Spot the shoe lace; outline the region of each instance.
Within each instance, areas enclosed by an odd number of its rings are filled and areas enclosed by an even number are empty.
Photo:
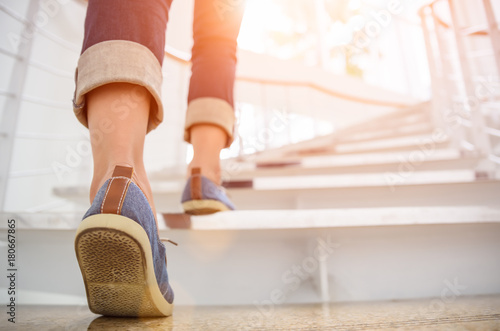
[[[173,241],[168,238],[160,238],[160,241],[163,242],[168,242],[176,246],[178,246],[178,243],[177,243]]]

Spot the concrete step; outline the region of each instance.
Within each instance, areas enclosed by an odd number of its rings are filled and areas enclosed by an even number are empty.
[[[198,330],[210,331],[231,330],[373,330],[414,330],[418,331],[429,330],[443,331],[456,330],[498,330],[500,326],[500,295],[476,296],[465,296],[452,293],[445,287],[446,296],[413,300],[360,302],[356,303],[309,304],[296,305],[283,303],[279,300],[241,306],[212,306],[186,305],[176,306],[172,318],[148,319],[114,318],[94,315],[84,306],[69,305],[64,307],[43,305],[31,306],[21,306],[18,324],[20,328],[44,330],[58,328],[62,330]]]
[[[422,171],[468,169],[472,170],[481,159],[473,156],[463,156],[457,149],[429,149],[425,145],[423,149],[394,152],[347,154],[348,155],[324,155],[299,157],[294,155],[267,162],[260,162],[252,155],[239,159],[227,159],[221,160],[222,173],[225,180],[248,180],[258,177],[289,175],[322,174],[365,173],[383,172],[387,171],[392,172],[398,171],[403,168],[407,170]],[[166,181],[183,182],[186,177],[186,167],[181,169],[172,167],[148,173],[151,182]]]
[[[423,151],[410,151],[405,153],[365,154],[360,155],[356,154],[336,156],[323,156],[299,158],[288,158],[284,160],[262,164],[250,162],[241,162],[229,161],[223,162],[223,173],[225,182],[251,180],[261,177],[269,177],[315,175],[353,174],[398,172],[450,171],[465,169],[474,170],[482,159],[475,157],[460,157],[458,151],[439,150],[427,153]],[[171,180],[185,177],[184,176],[172,176]],[[153,176],[151,178],[163,178]]]
[[[403,177],[388,177],[387,182],[382,185],[359,185],[355,187],[349,183],[332,187],[285,188],[275,189],[268,187],[262,189],[254,188],[228,189],[228,195],[239,210],[302,209],[347,208],[417,206],[431,206],[484,205],[493,206],[498,205],[498,196],[500,196],[500,181],[490,180],[475,181],[471,172],[469,181],[448,182],[449,178],[440,183],[416,184]],[[180,212],[180,189],[173,187],[163,189],[153,189],[157,210],[161,212]],[[393,181],[391,186],[389,181]]]
[[[219,215],[194,217],[198,229],[182,230],[160,229],[160,235],[178,242],[180,246],[168,246],[169,275],[175,292],[177,305],[255,305],[264,307],[278,296],[283,303],[294,304],[304,303],[415,299],[441,296],[444,291],[458,290],[457,296],[500,293],[500,263],[496,252],[500,251],[500,218],[497,210],[477,206],[465,208],[389,210],[368,209],[354,212],[318,211],[309,214],[280,211],[266,213],[266,219],[257,219],[259,215],[227,212]],[[19,257],[18,289],[17,304],[86,304],[85,292],[73,249],[74,230],[50,230],[17,228],[17,253]],[[0,281],[1,302],[6,303],[6,278]],[[261,226],[267,221],[278,226],[263,228],[253,227],[252,221]],[[7,247],[2,245],[0,252],[5,255]],[[0,235],[6,236],[6,229],[0,229]]]
[[[369,131],[361,132],[336,138],[339,143],[371,141],[379,139],[396,139],[402,137],[416,135],[431,134],[434,128],[427,122],[423,122],[421,123],[414,123],[404,126],[397,126],[388,128],[384,128],[373,131]]]
[[[288,178],[283,176],[279,178],[267,177],[258,178],[252,182],[253,188],[227,188],[228,195],[239,210],[300,209],[347,208],[419,206],[487,205],[492,206],[497,205],[500,194],[500,180],[476,180],[474,171],[466,170],[457,170],[455,171],[440,171],[375,174],[369,173],[353,175],[307,176],[295,176]],[[157,212],[182,212],[180,201],[181,193],[184,187],[185,181],[170,181],[166,182],[151,182]],[[83,212],[88,205],[88,187],[60,187],[53,190],[55,195],[73,202],[81,206]]]
[[[392,130],[390,129],[409,127],[419,124],[430,124],[431,122],[430,113],[424,109],[418,109],[407,112],[395,113],[380,117],[365,123],[353,127],[343,134],[347,136],[359,133],[372,132],[378,132],[384,130]]]
[[[302,156],[309,155],[355,154],[360,153],[390,152],[397,151],[420,150],[426,145],[432,146],[432,148],[446,148],[449,144],[449,139],[443,136],[439,139],[433,139],[428,133],[423,135],[414,135],[402,137],[385,139],[376,139],[368,141],[359,142],[353,141],[354,142],[340,143],[332,146],[324,151],[313,152],[305,151],[297,154]]]
[[[183,216],[189,220],[191,230],[253,230],[296,229],[330,228],[376,226],[390,226],[444,224],[489,223],[500,223],[500,207],[472,206],[459,207],[449,206],[444,207],[436,206],[434,207],[399,207],[371,208],[349,208],[306,210],[244,210],[218,213],[210,215],[198,216]],[[172,215],[164,214],[162,218],[166,219]]]
[[[256,162],[262,163],[279,162],[290,158],[295,159],[304,157],[355,154],[382,153],[412,151],[442,149],[450,148],[450,139],[440,130],[435,130],[430,134],[414,134],[393,138],[374,139],[363,141],[355,141],[342,143],[330,139],[318,144],[307,146],[306,144],[299,149],[291,151],[286,147],[282,150],[278,149],[269,151],[260,152],[253,155],[245,155],[244,158],[251,158]],[[238,158],[232,159],[237,160]]]

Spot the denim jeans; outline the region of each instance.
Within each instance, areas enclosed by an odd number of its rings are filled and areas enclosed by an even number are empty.
[[[85,98],[85,94],[100,86],[115,82],[128,82],[146,87],[153,97],[152,107],[148,132],[156,127],[163,120],[163,106],[161,100],[161,66],[164,58],[165,34],[172,0],[89,0],[85,25],[85,33],[81,56],[79,60],[76,77],[76,88],[74,100],[74,111],[80,121],[87,127]],[[190,82],[184,139],[189,142],[189,128],[197,123],[207,123],[219,126],[228,134],[228,145],[233,141],[234,113],[233,89],[235,76],[237,39],[243,13],[244,0],[195,0],[193,27],[192,72]]]

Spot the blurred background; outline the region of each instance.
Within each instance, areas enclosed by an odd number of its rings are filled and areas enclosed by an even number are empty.
[[[217,265],[227,273],[246,274],[245,269],[262,265],[266,273],[254,277],[255,287],[239,280],[220,282],[216,267],[206,272],[207,279],[226,289],[215,304],[253,303],[281,283],[282,271],[311,254],[320,237],[327,241],[332,235],[340,246],[335,262],[319,262],[300,288],[290,292],[289,302],[343,301],[440,296],[444,279],[466,278],[469,294],[500,293],[500,266],[499,261],[500,181],[500,3],[492,0],[415,0],[248,0],[239,38],[238,63],[235,93],[238,137],[229,149],[222,151],[224,184],[239,211],[191,219],[191,229],[169,231],[190,249],[171,258],[176,264],[180,303],[210,303],[211,289],[192,276],[200,266]],[[74,89],[74,72],[81,49],[86,2],[77,0],[0,0],[0,212],[2,219],[15,218],[18,226],[25,291],[22,303],[85,303],[70,238],[88,207],[88,190],[93,168],[88,131],[74,118],[71,102]],[[159,214],[178,213],[187,165],[193,152],[182,138],[190,69],[193,0],[175,0],[172,7],[167,32],[163,75],[164,123],[146,137],[145,161]],[[70,278],[59,283],[31,275],[39,269],[58,270]],[[367,251],[382,265],[372,270],[377,276],[364,280]],[[241,296],[234,300],[230,288],[241,289]],[[388,290],[387,279],[394,279],[393,288]],[[239,265],[236,251],[246,258]],[[168,231],[168,225],[161,221],[162,231]],[[182,260],[194,262],[188,268]],[[277,254],[265,258],[266,251]],[[65,261],[66,269],[55,261]]]

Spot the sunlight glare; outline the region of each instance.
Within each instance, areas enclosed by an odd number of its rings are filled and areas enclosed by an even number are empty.
[[[249,0],[246,5],[245,14],[242,23],[238,40],[238,44],[240,48],[252,51],[258,53],[263,53],[267,50],[266,39],[266,32],[270,31],[287,32],[292,31],[293,27],[291,19],[282,12],[281,7],[274,2],[269,0]]]

